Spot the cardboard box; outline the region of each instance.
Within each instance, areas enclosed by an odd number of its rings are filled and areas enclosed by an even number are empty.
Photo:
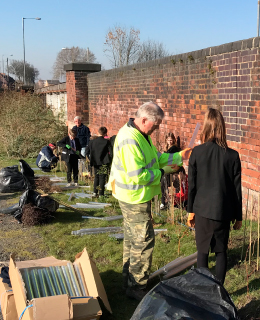
[[[20,270],[24,268],[36,268],[67,265],[68,261],[64,260],[59,260],[53,257],[48,257],[46,258],[15,263],[13,256],[10,259],[9,271],[18,317],[24,312],[22,319],[25,320],[67,320],[71,319],[78,320],[90,320],[99,319],[102,313],[97,297],[100,297],[108,311],[112,313],[103,284],[96,266],[93,260],[91,260],[85,248],[81,253],[77,254],[74,263],[80,265],[85,280],[85,284],[87,288],[90,298],[76,297],[72,297],[72,298],[65,294],[61,295],[37,298],[27,302],[25,286],[22,277]],[[25,310],[28,305],[30,307]]]
[[[12,289],[8,284],[4,283],[2,278],[0,278],[0,293],[1,309],[2,315],[4,320],[16,320],[19,318],[18,317],[15,304],[14,295]],[[1,273],[1,269],[0,267],[0,271]]]

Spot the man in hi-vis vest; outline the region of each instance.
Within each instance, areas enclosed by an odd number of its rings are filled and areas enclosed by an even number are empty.
[[[135,118],[130,118],[128,122],[120,129],[116,137],[113,154],[113,159],[110,176],[108,184],[108,189],[112,190],[113,196],[119,200],[119,204],[124,218],[124,237],[123,260],[123,276],[124,286],[127,296],[140,300],[143,298],[147,291],[145,290],[149,276],[155,239],[153,227],[151,219],[151,201],[154,196],[161,194],[161,187],[160,182],[163,175],[172,173],[178,169],[184,159],[188,159],[192,149],[186,149],[180,152],[172,154],[168,153],[159,154],[154,146],[150,137],[154,130],[158,129],[164,117],[164,112],[159,106],[152,102],[147,102],[137,110]]]

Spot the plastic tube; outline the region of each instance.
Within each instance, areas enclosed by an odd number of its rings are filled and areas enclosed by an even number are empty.
[[[67,265],[68,269],[72,282],[76,295],[77,297],[82,296],[82,293],[79,285],[76,276],[73,266],[71,262],[68,262]]]
[[[81,289],[81,290],[83,294],[83,296],[86,296],[88,294],[87,289],[87,287],[86,289],[84,283],[81,272],[80,267],[79,265],[75,263],[74,266],[74,270],[75,268],[76,273]]]
[[[32,284],[33,289],[35,294],[35,298],[40,298],[41,296],[39,284],[38,278],[38,274],[36,270],[34,269],[32,270],[29,271],[29,272]]]
[[[41,291],[42,296],[45,297],[49,296],[47,288],[46,280],[45,282],[43,271],[42,269],[38,269],[37,271],[38,271],[39,280]]]
[[[123,219],[123,216],[122,215],[118,215],[118,216],[101,217],[87,216],[82,216],[83,219],[94,219],[107,221],[111,221]]]
[[[118,232],[122,231],[122,227],[101,227],[99,228],[93,228],[81,229],[76,231],[72,231],[71,234],[77,235],[86,234],[94,234],[110,232]]]
[[[47,284],[48,284],[48,288],[51,296],[55,296],[56,294],[55,288],[51,278],[50,273],[48,268],[44,268],[43,270]]]
[[[197,262],[197,258],[194,259],[186,261],[183,263],[170,270],[164,275],[162,279],[164,280],[168,279],[174,275],[178,273],[191,266]]]
[[[32,300],[35,297],[34,294],[30,278],[28,270],[25,267],[25,270],[24,268],[22,272],[24,283],[25,283],[25,287],[27,292],[27,296],[28,300]]]
[[[161,268],[156,271],[149,276],[149,280],[159,275],[168,276],[168,273],[173,274],[174,274],[174,270],[178,268],[178,270],[183,270],[187,267],[185,266],[190,263],[190,265],[191,265],[196,262],[197,256],[197,252],[186,257],[180,257],[168,263],[168,264]],[[180,268],[184,267],[183,268],[183,269]],[[176,272],[177,273],[181,271]]]
[[[61,266],[62,271],[65,279],[65,283],[66,282],[69,293],[70,296],[73,297],[71,296],[76,296],[75,292],[74,291],[73,286],[71,282],[71,280],[69,276],[69,272],[68,271],[67,266]]]
[[[59,281],[62,291],[63,294],[67,294],[70,295],[66,283],[63,273],[63,270],[62,272],[61,267],[57,266],[55,267]]]
[[[58,279],[55,268],[51,266],[52,267],[49,267],[50,272],[52,277],[52,279],[57,295],[61,295],[62,293],[62,292]]]

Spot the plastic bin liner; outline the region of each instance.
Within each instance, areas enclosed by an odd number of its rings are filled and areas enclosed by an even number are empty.
[[[51,212],[55,212],[59,207],[59,203],[53,199],[47,196],[42,196],[38,192],[29,189],[24,192],[20,198],[19,203],[19,209],[14,212],[14,216],[17,220],[21,222],[22,213],[22,209],[25,204],[30,203],[42,209],[43,209],[47,210]]]
[[[143,299],[138,306],[130,320],[165,320],[172,319],[203,320],[223,320],[227,319],[231,320],[235,319],[239,320],[236,308],[231,299],[228,293],[216,278],[212,275],[208,269],[204,268],[199,268],[195,269],[191,269],[187,274],[169,279],[161,282],[150,291]]]
[[[27,162],[21,159],[19,161],[21,172],[27,179],[34,178],[34,172],[32,168],[31,168]]]
[[[1,193],[5,193],[21,191],[26,189],[26,184],[22,173],[18,171],[18,167],[19,166],[15,165],[14,166],[6,167],[0,170],[0,191]]]

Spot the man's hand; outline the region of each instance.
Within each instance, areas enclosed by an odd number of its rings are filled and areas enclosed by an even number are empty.
[[[67,144],[66,143],[66,148],[69,149],[71,149],[71,146]]]
[[[180,167],[175,164],[172,165],[168,165],[162,168],[163,169],[165,174],[168,174],[176,172],[179,168]]]
[[[187,148],[181,151],[180,150],[181,157],[182,155],[182,160],[188,160],[191,154],[192,150],[191,148]]]
[[[189,213],[188,219],[187,221],[187,225],[192,228],[196,227],[195,226],[195,213]]]
[[[232,222],[233,224],[233,229],[235,230],[239,230],[242,226],[242,221],[233,220]]]

